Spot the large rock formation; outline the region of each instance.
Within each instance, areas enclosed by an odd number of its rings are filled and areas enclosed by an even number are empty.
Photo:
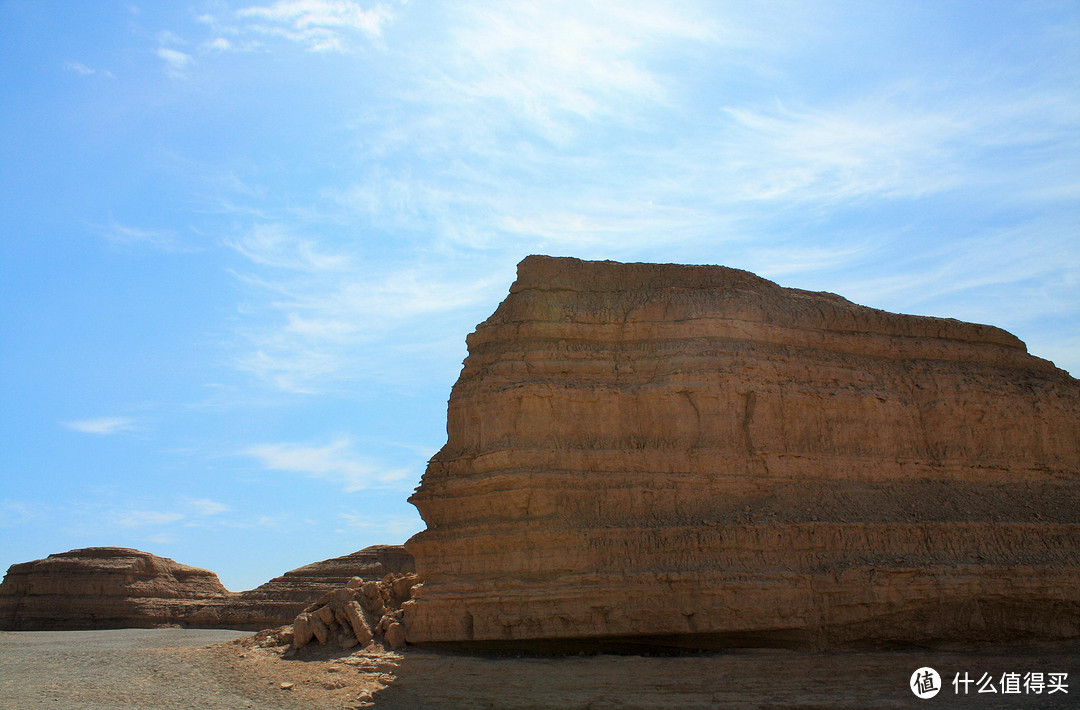
[[[1080,634],[1080,381],[1027,352],[1021,340],[998,328],[938,318],[898,315],[856,305],[836,295],[787,289],[748,273],[723,267],[629,264],[529,256],[521,265],[507,300],[468,339],[469,354],[448,403],[448,442],[433,459],[412,499],[429,527],[406,543],[424,583],[405,607],[407,638],[414,643],[620,639],[703,647],[733,644],[836,645],[1077,638]]]
[[[326,593],[345,586],[354,578],[369,581],[382,580],[387,574],[404,574],[414,571],[413,559],[401,545],[375,545],[347,555],[310,564],[288,572],[252,590],[230,595],[209,603],[188,618],[188,623],[193,626],[258,630],[288,624],[310,604]]]
[[[214,573],[134,549],[112,547],[83,548],[51,555],[46,559],[11,565],[0,587],[0,630],[70,630],[144,627],[183,624],[187,616],[213,600],[224,598],[228,593]]]

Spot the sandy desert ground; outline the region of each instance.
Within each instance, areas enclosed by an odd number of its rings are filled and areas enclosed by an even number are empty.
[[[256,646],[250,633],[218,630],[129,629],[108,631],[40,632],[0,632],[0,708],[67,710],[231,710],[247,708],[266,710],[338,710],[342,708],[766,708],[791,710],[797,708],[1080,708],[1080,645],[966,652],[918,651],[822,654],[781,651],[746,651],[702,656],[656,657],[602,655],[546,658],[485,657],[410,649],[400,654],[376,649],[349,653],[318,648],[303,651],[295,658],[282,658],[281,650]],[[984,694],[955,695],[951,682],[956,672],[976,678],[989,673],[997,686],[1003,673],[1068,672],[1069,694]],[[945,686],[936,698],[921,701],[906,688],[912,671],[922,666],[937,668]]]

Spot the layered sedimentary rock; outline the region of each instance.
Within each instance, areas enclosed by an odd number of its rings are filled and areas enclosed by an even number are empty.
[[[387,574],[404,574],[414,571],[413,559],[401,545],[375,545],[347,555],[310,564],[288,572],[252,590],[230,595],[207,604],[189,617],[188,623],[194,626],[258,630],[288,624],[309,605],[327,592],[344,586],[356,577],[364,581],[382,580]]]
[[[448,405],[448,441],[431,461],[412,500],[428,526],[406,544],[424,581],[405,608],[405,628],[412,643],[625,639],[687,646],[872,644],[1057,639],[1080,637],[1080,381],[1029,353],[1021,340],[998,328],[938,318],[898,315],[856,305],[837,295],[789,289],[735,269],[528,257],[503,304],[467,338],[469,353]]]
[[[225,597],[228,593],[214,573],[134,549],[111,547],[79,549],[51,555],[46,559],[11,565],[0,587],[0,630],[71,630],[161,626],[185,623],[186,617],[208,603]]]

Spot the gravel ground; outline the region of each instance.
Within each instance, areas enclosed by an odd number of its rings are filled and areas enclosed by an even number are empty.
[[[292,658],[283,657],[284,647],[263,647],[247,632],[168,629],[131,629],[108,631],[44,632],[0,632],[0,709],[31,710],[42,708],[80,710],[240,710],[339,710],[343,708],[502,708],[537,709],[592,708],[766,708],[790,710],[816,708],[1080,708],[1080,646],[988,650],[979,652],[918,651],[820,654],[779,651],[754,651],[668,658],[605,656],[542,658],[495,658],[416,650],[397,653],[375,648],[353,653],[309,646]],[[997,686],[1003,672],[1067,673],[1068,694],[980,694],[956,695],[952,685],[954,674],[967,672],[974,680],[987,673]],[[943,688],[937,697],[921,701],[906,688],[913,670],[930,665],[940,672]]]
[[[58,709],[105,710],[196,708],[220,710],[250,707],[292,707],[284,705],[256,705],[256,699],[246,697],[229,683],[207,654],[184,654],[192,648],[248,636],[250,632],[173,629],[124,629],[101,631],[34,632],[0,632],[0,707],[16,709],[54,708]]]

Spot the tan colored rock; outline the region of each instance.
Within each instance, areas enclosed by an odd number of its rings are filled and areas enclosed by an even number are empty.
[[[292,625],[293,631],[293,638],[292,643],[295,647],[300,648],[308,644],[314,636],[314,631],[311,625],[310,618],[307,613],[300,613],[294,620]]]
[[[79,549],[51,555],[46,559],[11,565],[0,587],[0,630],[68,630],[189,625],[190,616],[206,605],[227,598],[228,592],[213,572],[129,548],[99,547]]]
[[[399,627],[402,616],[398,594],[409,598],[413,586],[404,584],[403,578],[415,585],[419,580],[413,573],[403,575],[387,574],[383,580],[367,583],[360,589],[344,587],[325,594],[318,601],[296,617],[292,626],[292,652],[302,649],[312,641],[313,635],[322,645],[332,641],[340,644],[342,648],[352,648],[358,645],[365,646],[375,640],[404,644],[404,629],[390,630],[395,626]],[[378,611],[370,611],[365,605],[374,609]]]
[[[411,599],[411,592],[416,583],[418,578],[415,574],[406,574],[398,576],[393,580],[391,589],[394,599],[400,603]]]
[[[325,606],[317,609],[313,612],[313,615],[329,627],[335,622],[333,610],[330,606]]]
[[[371,641],[373,635],[364,617],[363,611],[359,603],[355,601],[349,601],[344,603],[343,610],[354,636],[361,645],[365,645]]]
[[[328,643],[331,637],[330,629],[323,620],[316,615],[309,616],[309,622],[314,635],[321,645]],[[295,644],[295,636],[294,638],[294,646]]]
[[[377,617],[381,615],[385,607],[383,585],[375,581],[364,582],[364,584],[361,588],[361,594],[360,603],[366,612]]]
[[[998,328],[946,319],[899,315],[859,306],[833,294],[786,289],[746,272],[726,268],[614,263],[531,257],[522,262],[508,298],[468,339],[469,354],[449,402],[447,443],[431,462],[412,499],[429,527],[406,544],[424,581],[404,608],[409,642],[511,642],[618,637],[692,647],[958,641],[1014,641],[1080,638],[1080,381],[1029,353],[1020,339]]]
[[[207,605],[192,616],[190,623],[200,626],[255,630],[291,623],[292,619],[327,593],[346,586],[353,579],[364,581],[380,580],[388,574],[402,574],[414,571],[412,557],[399,545],[375,545],[347,555],[318,562],[290,571],[255,589],[235,594]]]
[[[406,635],[404,627],[401,623],[393,622],[387,629],[384,636],[385,642],[390,648],[397,649],[403,648],[406,644]]]

